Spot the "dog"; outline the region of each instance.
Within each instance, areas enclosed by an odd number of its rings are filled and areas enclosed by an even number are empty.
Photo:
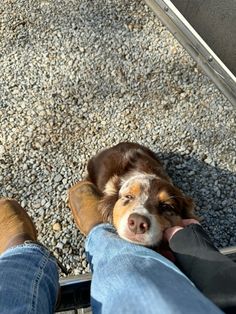
[[[174,185],[162,166],[155,153],[146,147],[136,143],[126,142],[122,142],[115,146],[102,151],[89,160],[87,167],[88,174],[87,180],[93,183],[101,193],[101,198],[98,208],[102,215],[104,222],[112,223],[116,229],[119,236],[128,241],[149,247],[157,247],[161,242],[164,230],[169,227],[179,224],[182,219],[191,218],[196,218],[193,212],[194,206],[192,199],[186,195]]]

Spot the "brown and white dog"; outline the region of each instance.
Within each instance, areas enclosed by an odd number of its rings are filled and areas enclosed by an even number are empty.
[[[132,242],[151,247],[156,247],[161,242],[163,231],[169,227],[178,224],[182,218],[196,218],[193,213],[193,204],[192,199],[184,195],[178,188],[174,186],[154,152],[145,147],[135,143],[124,142],[113,147],[102,151],[90,160],[87,167],[88,173],[87,179],[97,186],[102,193],[102,197],[98,209],[102,214],[104,222],[111,222],[115,227],[120,237]]]

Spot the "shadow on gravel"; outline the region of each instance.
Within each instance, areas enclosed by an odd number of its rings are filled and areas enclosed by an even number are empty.
[[[217,247],[222,247],[234,245],[236,244],[236,174],[220,168],[216,166],[212,166],[203,161],[199,161],[194,157],[172,153],[158,153],[159,158],[162,160],[168,173],[175,184],[194,199],[196,206],[196,211],[197,215],[203,218],[202,224],[207,231]]]

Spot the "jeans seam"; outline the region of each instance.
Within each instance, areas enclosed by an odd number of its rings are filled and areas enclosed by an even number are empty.
[[[36,248],[40,250],[40,252],[44,253],[45,252],[48,250],[47,248],[35,243],[24,243],[8,248],[5,252],[15,251],[14,250],[21,247],[23,248],[28,247],[32,248]]]
[[[31,307],[29,313],[34,313],[38,314],[36,311],[38,301],[37,299],[37,295],[39,290],[39,286],[43,273],[45,266],[49,260],[50,256],[50,252],[45,251],[43,252],[41,251],[43,255],[42,260],[38,268],[38,271],[34,279],[33,286],[33,291],[32,296]]]

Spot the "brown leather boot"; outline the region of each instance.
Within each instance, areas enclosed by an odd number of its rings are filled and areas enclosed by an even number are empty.
[[[101,194],[94,184],[88,181],[79,182],[69,189],[69,207],[72,211],[73,216],[75,220],[76,224],[83,235],[87,235],[92,228],[96,225],[103,222],[101,214],[98,211],[98,203],[101,198]]]
[[[24,243],[24,241],[29,240],[36,241],[37,237],[37,233],[34,225],[31,219],[23,208],[19,205],[17,201],[10,199],[0,199],[0,254],[9,248]]]

